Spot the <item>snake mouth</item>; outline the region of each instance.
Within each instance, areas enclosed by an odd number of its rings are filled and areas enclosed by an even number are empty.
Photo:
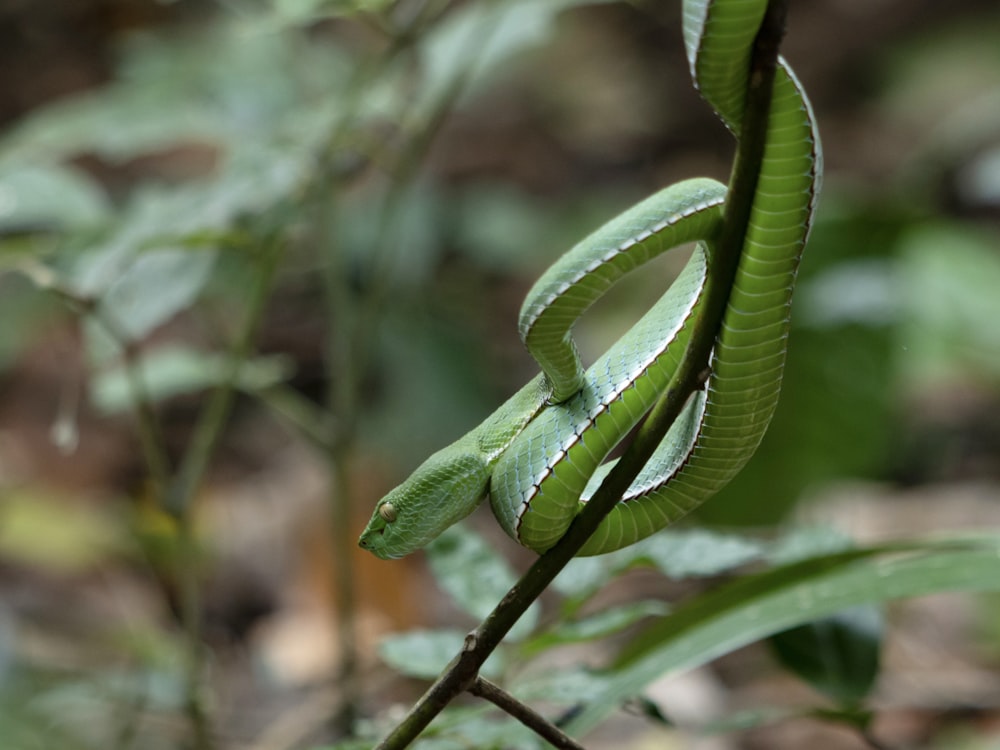
[[[367,549],[371,549],[373,546],[371,541],[372,535],[377,532],[378,536],[383,537],[386,529],[384,527],[376,530],[372,529],[365,532],[358,541],[358,545],[362,548]]]
[[[388,524],[383,523],[376,526],[370,526],[363,532],[358,540],[358,546],[382,558],[383,556],[379,549],[382,543],[381,540],[384,539]]]

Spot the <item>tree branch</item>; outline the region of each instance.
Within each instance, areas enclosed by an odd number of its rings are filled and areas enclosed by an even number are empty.
[[[582,746],[545,718],[540,714],[494,683],[481,677],[477,677],[467,691],[472,694],[489,701],[513,717],[532,730],[555,747],[561,750],[585,750]]]
[[[709,373],[709,362],[736,273],[763,156],[778,48],[783,36],[788,0],[770,0],[752,51],[746,103],[715,260],[717,267],[706,290],[703,314],[695,323],[690,344],[683,356],[673,381],[649,414],[629,448],[556,545],[539,558],[476,629],[467,636],[463,649],[397,726],[375,750],[401,750],[409,745],[456,696],[476,684],[480,667],[520,617],[583,546],[644,467],[691,395],[704,386]]]

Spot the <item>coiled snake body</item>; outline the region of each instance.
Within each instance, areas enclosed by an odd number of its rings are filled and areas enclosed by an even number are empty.
[[[666,188],[624,212],[571,249],[545,272],[528,294],[520,314],[519,333],[543,371],[475,429],[429,458],[403,483],[379,502],[359,544],[382,558],[396,558],[424,546],[489,496],[494,514],[507,533],[527,547],[542,553],[558,540],[611,467],[605,457],[654,404],[669,384],[691,335],[691,321],[700,314],[704,292],[713,279],[713,251],[721,226],[726,187],[711,179],[691,179]],[[810,225],[821,174],[821,148],[808,101],[790,68],[780,59],[773,89],[764,154],[735,280],[715,343],[706,387],[692,397],[647,465],[580,552],[586,555],[602,554],[635,543],[687,513],[727,483],[754,453],[773,415],[780,391],[794,279]],[[767,5],[766,0],[684,0],[684,39],[695,85],[733,133],[740,133],[751,49]],[[687,265],[657,304],[588,369],[583,369],[570,333],[576,320],[622,276],[667,250],[691,241],[698,243]]]

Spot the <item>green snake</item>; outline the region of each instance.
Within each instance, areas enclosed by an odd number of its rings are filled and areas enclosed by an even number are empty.
[[[520,337],[543,371],[471,432],[429,458],[403,483],[378,502],[359,544],[381,558],[397,558],[422,547],[469,513],[487,496],[502,528],[519,543],[541,553],[557,542],[613,464],[606,457],[655,403],[671,381],[691,336],[691,322],[700,314],[705,288],[712,281],[714,244],[720,231],[727,188],[712,179],[692,179],[666,188],[625,211],[568,251],[543,274],[526,297],[519,320]],[[692,396],[637,479],[581,550],[581,556],[606,553],[637,542],[684,515],[724,486],[753,455],[772,417],[780,392],[795,277],[811,222],[822,171],[820,144],[809,103],[790,68],[780,58],[772,95],[763,160],[736,276],[715,342],[706,386]],[[766,0],[683,0],[684,39],[694,83],[731,132],[740,133],[753,42],[767,6]],[[660,300],[600,358],[584,371],[571,334],[575,321],[620,278],[661,253],[688,242],[698,242],[688,263]]]

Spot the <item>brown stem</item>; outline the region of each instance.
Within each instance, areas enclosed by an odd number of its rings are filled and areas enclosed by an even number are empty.
[[[513,717],[532,730],[555,747],[561,750],[585,750],[582,746],[545,718],[540,714],[494,683],[481,677],[477,677],[467,691],[472,694],[489,701]]]

